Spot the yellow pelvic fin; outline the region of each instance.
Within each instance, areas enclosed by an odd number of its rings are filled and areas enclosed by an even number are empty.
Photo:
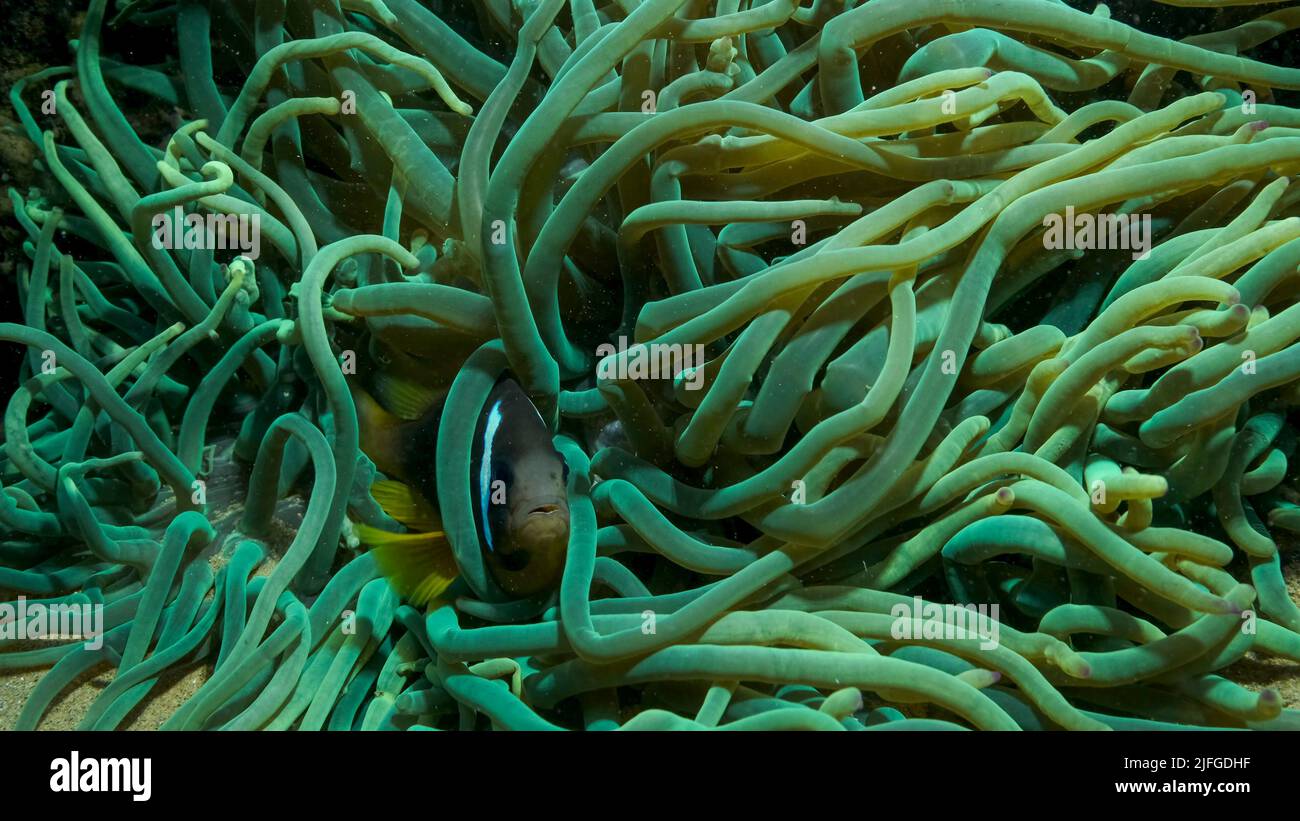
[[[432,506],[416,491],[405,483],[389,480],[377,480],[371,486],[372,496],[387,514],[397,521],[414,530],[425,531],[439,530],[441,526],[439,516]]]
[[[357,523],[356,532],[363,542],[371,546],[379,569],[401,596],[416,607],[423,606],[441,594],[457,577],[459,570],[454,560],[449,543],[442,532],[396,534]]]
[[[373,386],[376,397],[382,405],[397,417],[407,420],[419,419],[435,403],[439,390],[416,383],[384,370],[380,370],[375,374]]]

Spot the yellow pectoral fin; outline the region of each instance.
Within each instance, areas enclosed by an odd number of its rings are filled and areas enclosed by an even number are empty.
[[[357,411],[360,448],[382,472],[391,475],[401,475],[401,461],[398,449],[399,443],[397,435],[401,420],[380,406],[369,394],[351,381],[349,385]]]
[[[395,520],[414,530],[431,531],[440,529],[441,524],[435,509],[416,491],[405,483],[389,480],[378,480],[371,485],[372,496],[385,512]]]
[[[375,375],[373,385],[376,396],[382,405],[399,418],[410,420],[419,419],[437,400],[438,390],[413,382],[381,369]]]
[[[416,606],[423,606],[440,594],[455,580],[459,573],[449,543],[442,532],[398,534],[359,524],[355,530],[363,542],[371,546],[380,570],[402,597]]]

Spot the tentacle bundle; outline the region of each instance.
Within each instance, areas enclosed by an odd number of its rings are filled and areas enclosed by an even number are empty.
[[[18,387],[7,400],[0,480],[0,587],[31,605],[100,608],[102,643],[0,640],[0,670],[45,669],[12,725],[32,729],[86,672],[112,672],[79,726],[124,727],[167,675],[198,665],[207,673],[164,729],[1109,729],[1297,726],[1278,693],[1237,684],[1233,664],[1250,656],[1300,661],[1300,612],[1286,585],[1288,534],[1300,528],[1291,409],[1299,402],[1300,130],[1300,71],[1249,56],[1300,25],[1297,9],[1225,7],[1207,32],[1177,42],[1057,0],[625,0],[190,2],[162,7],[91,0],[73,62],[19,81],[10,97],[38,157],[39,188],[9,191],[29,262],[15,284],[24,322],[0,324],[0,339],[26,348]],[[437,443],[437,506],[463,578],[460,594],[423,613],[400,601],[353,535],[352,522],[398,530],[375,502],[349,378],[368,369],[402,372],[449,391]],[[488,391],[508,371],[532,395],[569,467],[571,542],[561,589],[537,600],[508,601],[484,568],[470,504],[471,437]],[[109,58],[128,31],[175,39],[175,61],[135,66]],[[139,134],[131,101],[179,110],[182,119],[158,145]],[[164,218],[208,225],[189,243]]]

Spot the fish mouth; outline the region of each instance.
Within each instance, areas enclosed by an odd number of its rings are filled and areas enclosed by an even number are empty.
[[[530,511],[513,522],[511,541],[516,548],[543,553],[563,553],[568,543],[569,531],[568,513],[563,504],[557,501],[549,502],[533,502],[520,509]]]

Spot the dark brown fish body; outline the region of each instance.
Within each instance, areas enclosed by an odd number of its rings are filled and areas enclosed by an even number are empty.
[[[471,485],[476,505],[475,514],[484,543],[484,556],[497,582],[508,591],[521,596],[558,586],[568,545],[569,515],[566,492],[567,466],[553,445],[550,432],[530,399],[512,379],[502,379],[489,396],[477,428],[471,462]]]
[[[570,532],[566,490],[567,466],[553,445],[550,432],[531,401],[514,380],[503,377],[490,393],[476,426],[472,451],[470,482],[475,520],[485,561],[499,587],[512,595],[526,596],[559,586]],[[354,390],[361,436],[361,448],[384,474],[397,477],[419,492],[431,504],[437,506],[436,465],[437,436],[445,401],[445,392],[435,396],[419,418],[403,422],[362,391]]]

